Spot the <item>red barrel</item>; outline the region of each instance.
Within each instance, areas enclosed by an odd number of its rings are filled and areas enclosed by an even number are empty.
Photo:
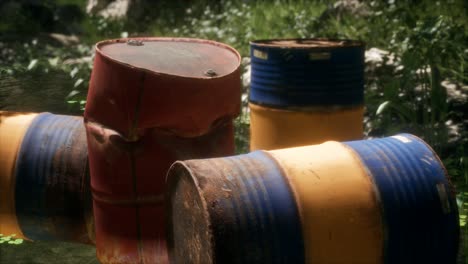
[[[233,120],[240,112],[240,56],[237,51],[226,45],[212,41],[180,38],[140,38],[103,41],[96,45],[96,55],[89,87],[88,99],[85,114],[95,218],[97,255],[102,263],[168,263],[164,230],[164,205],[165,175],[172,162],[181,159],[223,156],[234,154]]]

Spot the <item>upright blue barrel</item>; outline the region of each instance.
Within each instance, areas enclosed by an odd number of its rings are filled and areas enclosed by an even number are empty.
[[[364,43],[359,41],[331,39],[272,39],[270,40],[259,40],[251,42],[251,85],[249,97],[249,104],[251,111],[251,149],[273,149],[320,143],[326,140],[335,140],[339,141],[361,139],[363,134],[364,88]]]
[[[85,128],[81,117],[58,115],[47,113],[41,113],[34,118],[29,126],[21,144],[16,161],[15,180],[16,178],[14,195],[15,199],[16,215],[20,229],[25,237],[34,240],[53,240],[70,241],[86,243],[92,243],[93,237],[93,227],[92,204]]]

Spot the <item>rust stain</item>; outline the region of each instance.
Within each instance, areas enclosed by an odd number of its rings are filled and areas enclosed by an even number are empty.
[[[144,89],[144,86],[146,74],[143,70],[141,73],[141,77],[139,81],[138,93],[138,100],[136,104],[135,109],[132,126],[129,131],[129,141],[133,142],[137,142],[139,138],[138,133],[138,123]],[[138,255],[139,263],[144,264],[143,255],[142,228],[140,218],[140,205],[135,203],[135,213],[137,233]],[[136,158],[135,151],[133,147],[136,144],[131,144],[132,147],[129,154],[131,169],[131,175],[133,187],[133,200],[137,202],[138,196],[138,182],[136,168]]]
[[[316,177],[319,179],[321,179],[319,175],[319,174],[316,173],[313,169],[309,169],[309,173],[310,172]]]
[[[141,72],[141,75],[138,86],[138,94],[137,101],[135,106],[135,110],[131,127],[129,130],[129,136],[128,140],[131,141],[137,141],[138,139],[138,123],[141,107],[142,102],[142,98],[144,94],[144,87],[146,76],[146,72],[142,71],[144,72]]]
[[[164,196],[163,194],[157,195],[144,195],[146,196],[139,195],[135,195],[137,196],[130,199],[117,198],[113,196],[109,196],[99,192],[95,190],[93,190],[93,192],[92,196],[94,200],[105,203],[115,205],[132,206],[155,205],[162,205],[164,202]]]

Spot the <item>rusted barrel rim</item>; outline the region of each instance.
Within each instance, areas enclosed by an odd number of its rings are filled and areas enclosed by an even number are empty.
[[[161,37],[137,37],[133,38],[124,38],[105,40],[99,42],[95,44],[95,51],[105,58],[120,65],[121,65],[135,69],[141,70],[150,74],[161,76],[170,76],[179,78],[183,78],[197,80],[203,80],[220,79],[229,76],[240,68],[241,62],[241,55],[235,49],[228,45],[223,43],[210,40],[194,38],[183,38]],[[218,76],[208,76],[203,78],[199,77],[193,77],[166,73],[158,72],[153,71],[145,68],[139,67],[120,61],[109,56],[103,53],[100,46],[116,43],[126,43],[130,40],[141,41],[163,41],[168,42],[172,41],[198,43],[210,44],[219,47],[226,49],[230,51],[236,55],[238,63],[234,69],[230,72],[224,75]]]
[[[197,196],[192,199],[198,199],[201,204],[204,224],[208,227],[212,227],[212,222],[209,214],[207,201],[203,195],[202,196],[203,191],[200,187],[200,184],[194,173],[188,165],[182,161],[175,161],[168,170],[165,181],[166,181],[167,186],[165,194],[165,201],[170,201],[173,193],[168,190],[174,190],[180,179],[184,178],[192,184],[195,188],[195,195]],[[175,243],[172,230],[173,230],[173,226],[172,217],[173,213],[172,206],[169,204],[165,207],[166,211],[164,216],[166,224],[166,230],[168,230],[166,237],[167,246],[169,258],[173,257],[172,256],[174,247],[175,247]],[[213,234],[210,229],[206,234],[209,241],[207,241],[211,249],[215,244],[215,240]],[[213,263],[215,263],[216,259],[215,253],[211,252],[213,259]],[[169,177],[170,173],[175,175],[175,177]]]
[[[295,49],[313,49],[328,50],[344,48],[349,47],[363,47],[367,44],[364,41],[347,39],[323,38],[290,38],[286,39],[264,39],[251,41],[249,45],[256,47],[282,48]]]

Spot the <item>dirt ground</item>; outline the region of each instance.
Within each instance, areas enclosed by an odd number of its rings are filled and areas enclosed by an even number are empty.
[[[68,264],[99,264],[95,254],[95,247],[93,246],[73,243],[59,242],[44,242],[25,242],[19,245],[14,245],[4,244],[0,245],[0,264],[51,264],[55,263]]]

